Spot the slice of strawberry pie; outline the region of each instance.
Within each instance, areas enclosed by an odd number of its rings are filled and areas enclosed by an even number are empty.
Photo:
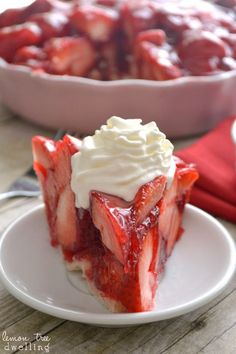
[[[113,117],[92,136],[86,137],[83,141],[67,136],[57,142],[38,136],[33,138],[34,167],[41,184],[52,245],[60,247],[70,270],[80,269],[93,293],[101,299],[110,310],[117,312],[136,312],[152,310],[155,305],[155,298],[160,276],[176,242],[183,232],[181,224],[184,207],[189,198],[191,189],[198,176],[195,166],[187,164],[172,155],[173,146],[159,130],[154,122],[142,126],[140,119],[124,119]]]

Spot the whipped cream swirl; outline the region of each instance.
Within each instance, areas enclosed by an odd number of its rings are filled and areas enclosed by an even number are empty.
[[[154,121],[142,126],[142,119],[123,119],[116,116],[109,118],[106,125],[101,126],[100,130],[96,130],[95,135],[84,138],[80,147],[80,151],[72,156],[72,174],[71,185],[76,197],[76,206],[87,209],[89,206],[90,191],[95,190],[117,196],[127,201],[132,201],[139,188],[144,184],[152,180],[159,175],[165,175],[171,181],[175,171],[175,164],[172,157],[173,145],[159,129]]]

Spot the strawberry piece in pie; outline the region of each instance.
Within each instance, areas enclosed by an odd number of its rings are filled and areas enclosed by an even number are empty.
[[[29,17],[35,14],[47,13],[51,11],[57,12],[66,13],[70,10],[71,6],[70,4],[61,1],[55,0],[36,0],[28,6],[17,8],[10,8],[1,13],[0,14],[0,28],[3,27],[10,26],[22,23],[28,20]]]
[[[9,27],[5,27],[2,29],[0,29],[0,57],[3,57],[5,60],[10,61],[13,59],[15,54],[18,49],[24,46],[35,45],[39,43],[41,39],[41,34],[42,34],[41,30],[38,25],[34,23],[30,22],[18,25]]]
[[[93,293],[111,310],[117,312],[136,312],[152,310],[155,305],[155,295],[166,260],[170,256],[176,242],[183,233],[181,223],[185,205],[188,201],[193,184],[198,177],[198,173],[193,165],[189,165],[172,155],[172,145],[152,122],[141,127],[140,120],[124,120],[113,116],[94,136],[85,138],[82,142],[67,135],[63,140],[57,142],[37,136],[33,138],[34,166],[42,188],[52,245],[58,245],[62,250],[69,269],[80,269]],[[121,177],[116,175],[115,168],[119,169]],[[104,184],[104,188],[99,184],[102,180]],[[147,171],[144,176],[141,171]],[[166,166],[168,160],[170,165]]]
[[[48,12],[50,13],[46,13],[36,14],[29,17],[29,21],[38,24],[42,31],[42,41],[44,41],[54,37],[60,37],[65,36],[68,34],[69,28],[69,19],[63,14],[59,12]]]
[[[213,33],[209,31],[198,31],[193,34],[190,30],[184,37],[182,42],[179,46],[178,54],[180,58],[184,64],[186,69],[194,75],[202,75],[202,73],[207,74],[211,73],[217,70],[221,59],[227,56],[227,46],[224,41],[219,38]],[[202,50],[204,47],[204,51]]]
[[[65,74],[79,76],[84,76],[92,67],[96,59],[96,54],[95,50],[93,46],[87,38],[83,37],[74,38],[72,37],[65,37],[61,38],[52,38],[45,43],[44,49],[47,56],[49,60],[49,72],[57,74]]]
[[[49,139],[41,137],[33,137],[34,167],[42,188],[43,195],[50,232],[52,245],[60,244],[65,251],[74,251],[78,248],[76,230],[76,220],[75,197],[70,187],[71,169],[70,159],[73,154],[78,151],[78,142],[75,142],[75,139],[66,135],[62,141],[55,142]]]
[[[96,42],[105,42],[109,41],[112,37],[114,33],[117,28],[118,22],[119,17],[117,11],[108,7],[103,7],[88,5],[83,5],[76,8],[71,16],[71,20],[75,27],[84,34],[85,34],[92,40]]]
[[[45,52],[40,47],[32,46],[24,46],[26,47],[22,47],[16,51],[14,58],[13,63],[27,66],[31,68],[33,70],[39,72],[39,71],[44,72],[47,65],[46,56]]]
[[[173,59],[175,59],[174,55],[171,56],[168,50],[168,45],[167,48],[158,46],[148,41],[141,41],[137,43],[136,56],[136,63],[138,72],[138,76],[144,79],[153,80],[158,80],[160,81],[174,79],[181,77],[181,69],[175,64]]]

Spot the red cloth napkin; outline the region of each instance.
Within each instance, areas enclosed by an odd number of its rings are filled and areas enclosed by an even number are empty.
[[[192,162],[196,164],[200,175],[199,181],[198,179],[193,190],[190,202],[208,212],[226,219],[232,222],[236,222],[236,183],[235,154],[235,147],[232,141],[231,134],[231,128],[235,117],[230,117],[222,122],[212,131],[200,139],[190,147],[175,152],[175,154],[188,163]]]

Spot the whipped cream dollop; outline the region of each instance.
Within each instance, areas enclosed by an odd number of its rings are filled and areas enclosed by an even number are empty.
[[[157,128],[155,121],[142,125],[142,119],[124,119],[114,116],[107,120],[107,125],[102,125],[100,130],[96,130],[95,135],[84,138],[80,147],[80,151],[72,156],[72,172],[71,185],[76,197],[76,206],[87,209],[89,205],[90,191],[95,190],[117,196],[127,201],[132,201],[139,188],[144,184],[152,180],[159,175],[166,175],[170,183],[172,179],[175,171],[175,164],[172,157],[173,150],[173,146],[163,133]]]

